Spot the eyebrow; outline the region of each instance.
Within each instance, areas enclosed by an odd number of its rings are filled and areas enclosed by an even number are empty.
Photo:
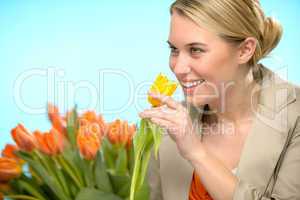
[[[187,44],[184,46],[191,46],[198,45],[206,47],[208,46],[204,43],[198,42],[194,42],[192,43]],[[166,42],[171,46],[175,47],[175,45],[174,45],[169,41]]]

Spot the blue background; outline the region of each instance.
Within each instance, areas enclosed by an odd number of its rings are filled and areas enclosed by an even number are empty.
[[[20,102],[15,93],[16,82],[26,71],[34,69],[46,73],[46,69],[55,70],[61,70],[65,74],[56,77],[56,85],[63,85],[66,89],[68,84],[87,84],[94,87],[93,91],[98,96],[92,96],[86,89],[82,88],[77,90],[74,100],[81,110],[92,109],[103,112],[106,120],[110,121],[116,118],[121,118],[134,122],[138,120],[137,113],[147,106],[146,98],[140,98],[137,102],[129,101],[129,105],[123,107],[130,98],[135,96],[130,89],[127,80],[123,77],[110,74],[103,79],[105,88],[103,92],[100,88],[103,84],[99,83],[99,69],[121,70],[127,74],[136,93],[139,86],[144,94],[149,86],[140,87],[146,81],[151,82],[159,72],[163,72],[172,77],[168,67],[168,57],[169,51],[166,41],[168,37],[169,23],[169,5],[174,1],[168,0],[160,0],[142,1],[138,0],[110,1],[93,0],[85,1],[53,0],[49,1],[19,0],[0,0],[0,60],[1,72],[0,87],[1,101],[0,148],[7,142],[11,142],[10,131],[19,121],[31,130],[38,128],[44,131],[50,128],[44,109],[36,113],[26,111],[20,106]],[[289,80],[295,83],[300,84],[300,70],[297,60],[299,56],[300,34],[299,24],[300,18],[300,0],[281,1],[269,0],[260,0],[267,14],[276,17],[282,24],[284,28],[284,36],[280,44],[272,54],[273,58],[265,61],[271,69],[276,69],[288,66],[287,75]],[[39,108],[45,108],[46,102],[51,101],[59,105],[63,111],[73,106],[72,98],[66,97],[66,93],[57,92],[49,98],[47,94],[47,76],[32,76],[24,81],[20,89],[22,100],[28,107]],[[115,110],[123,106],[122,112],[108,113],[111,108]],[[181,94],[178,92],[177,98],[181,98]]]

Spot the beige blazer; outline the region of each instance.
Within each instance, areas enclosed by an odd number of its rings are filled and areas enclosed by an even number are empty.
[[[286,140],[288,131],[291,127],[296,126],[291,143],[286,153],[276,181],[274,189],[271,193],[271,197],[277,200],[300,200],[300,124],[296,120],[300,113],[300,89],[278,77],[275,73],[262,66],[263,78],[261,85],[260,94],[258,105],[258,111],[255,115],[254,123],[250,132],[247,137],[241,156],[236,175],[239,181],[234,193],[234,200],[269,200],[269,198],[261,197],[270,179]],[[149,165],[148,176],[151,192],[151,200],[183,200],[188,199],[189,189],[193,171],[193,167],[179,155],[176,144],[165,134],[160,149],[158,161],[152,157]],[[193,120],[198,116],[191,112],[191,116]]]

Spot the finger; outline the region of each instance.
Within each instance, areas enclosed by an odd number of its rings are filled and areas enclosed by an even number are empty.
[[[153,109],[142,111],[144,112],[139,113],[139,116],[142,118],[161,118],[161,119],[169,121],[173,123],[178,123],[178,121],[182,121],[178,119],[179,117],[179,111],[177,111],[167,108],[164,109],[166,110],[160,109]]]
[[[157,113],[162,114],[160,113],[165,113],[174,115],[178,113],[179,113],[179,111],[174,109],[169,108],[167,105],[165,105],[158,107],[154,107],[150,109],[146,109],[142,112],[140,113],[146,114]]]
[[[172,97],[161,94],[150,92],[149,95],[153,98],[160,100],[163,104],[166,104],[169,108],[176,109],[180,110],[183,106],[178,102],[173,99]]]
[[[152,109],[154,108],[150,109],[147,109],[142,112],[139,113],[139,116],[142,118],[150,118],[154,115],[155,115],[159,112],[161,112],[157,109]]]

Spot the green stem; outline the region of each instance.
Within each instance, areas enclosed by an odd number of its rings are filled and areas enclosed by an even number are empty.
[[[136,189],[136,185],[138,174],[138,173],[140,170],[140,165],[141,151],[138,151],[135,159],[133,173],[131,184],[130,193],[130,200],[134,200]]]
[[[57,172],[55,172],[58,178],[58,180],[62,186],[62,188],[65,192],[68,195],[66,196],[70,196],[70,192],[68,188],[67,183],[65,179],[65,177],[61,170],[59,169],[57,170],[55,171]],[[53,158],[56,164],[56,165],[60,165],[58,159],[57,155],[56,157],[55,155]]]
[[[78,188],[82,188],[83,187],[83,183],[79,180],[81,179],[76,176],[71,168],[62,156],[58,156],[58,160],[61,165],[66,171],[75,183]]]
[[[93,160],[89,160],[83,159],[85,174],[84,179],[85,177],[86,185],[86,186],[91,188],[94,187],[94,183],[92,170],[93,168],[94,162]]]
[[[49,165],[45,160],[43,156],[44,155],[41,155],[38,151],[34,151],[34,155],[37,157],[38,161],[42,162],[41,163],[48,172],[52,172],[52,171]]]
[[[62,193],[60,198],[65,199],[69,196],[68,195],[63,189],[63,187],[61,182],[60,179],[55,171],[50,165],[49,161],[52,161],[50,160],[46,160],[46,158],[40,152],[36,151],[34,151],[35,154],[41,163],[48,172],[50,176],[55,177],[54,179],[53,177],[53,181],[55,181],[55,185],[56,189],[59,189]],[[62,188],[60,188],[61,186]]]
[[[31,195],[38,199],[42,200],[46,200],[43,195],[44,194],[41,194],[38,188],[34,186],[33,186],[28,182],[25,180],[20,180],[19,179],[18,184],[24,189]]]
[[[82,172],[83,173],[80,169],[79,170],[77,165],[75,165],[73,166],[70,162],[69,160],[65,159],[65,157],[63,157],[68,164],[75,173],[75,175],[78,179],[83,187],[84,183]],[[78,151],[77,150],[76,153],[76,158],[82,159],[80,157],[80,155]],[[81,163],[81,160],[80,161]]]

